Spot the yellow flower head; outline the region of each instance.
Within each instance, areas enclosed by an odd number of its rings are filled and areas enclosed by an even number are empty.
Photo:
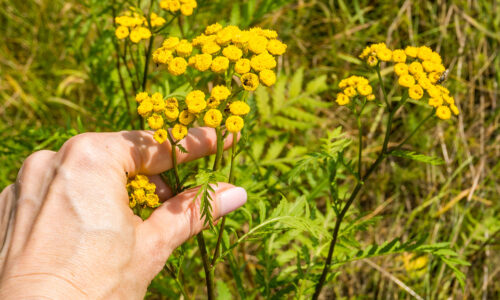
[[[419,58],[424,61],[427,60],[429,60],[431,57],[433,52],[429,47],[425,46],[422,46],[418,48],[418,58]]]
[[[250,109],[250,107],[245,102],[241,101],[236,101],[232,103],[229,105],[230,111],[233,115],[245,115],[249,113]]]
[[[411,74],[418,74],[422,72],[423,72],[423,68],[421,64],[420,63],[415,61],[410,64],[408,69]]]
[[[415,100],[418,100],[422,98],[424,93],[423,89],[420,85],[416,84],[411,87],[410,86],[408,93],[409,91],[409,97]]]
[[[133,43],[137,43],[142,39],[142,35],[140,30],[137,28],[136,28],[132,30],[130,34],[130,39]]]
[[[187,110],[183,110],[179,115],[179,122],[184,125],[186,125],[186,126],[190,124],[194,121],[195,117],[195,115],[191,113]]]
[[[133,30],[138,30],[141,39],[149,39],[151,37],[151,33],[149,29],[145,27],[139,27]]]
[[[182,4],[180,9],[182,14],[185,16],[191,16],[193,13],[195,6],[196,8],[196,3],[194,0],[193,2],[187,3]],[[194,1],[194,6],[193,4]]]
[[[436,71],[437,67],[437,65],[433,62],[429,60],[425,61],[423,61],[422,64],[424,70],[429,73],[430,72]]]
[[[363,96],[367,96],[371,94],[372,94],[372,87],[368,84],[361,84],[357,86],[357,90],[359,94]]]
[[[216,43],[214,42],[210,42],[205,44],[204,44],[201,49],[202,53],[206,54],[210,54],[212,55],[220,51],[221,47]]]
[[[179,42],[175,48],[177,55],[181,56],[182,57],[186,57],[190,55],[192,53],[193,47],[190,42],[186,40],[183,40]]]
[[[159,199],[158,195],[154,194],[147,194],[145,198],[146,200],[145,202],[148,207],[155,208],[160,206]]]
[[[164,129],[160,129],[156,131],[155,130],[154,136],[153,136],[156,141],[160,144],[164,143],[168,138],[168,132]]]
[[[436,72],[433,72],[429,73],[429,79],[433,84],[437,83],[437,82],[440,78],[441,77],[441,73]]]
[[[220,101],[225,100],[229,97],[231,93],[227,87],[222,85],[218,85],[213,88],[211,92],[211,97],[213,97],[216,101]]]
[[[408,87],[408,88],[414,85],[415,84],[415,80],[412,75],[407,74],[403,74],[405,75],[400,76],[398,81],[399,85],[403,86],[404,87]]]
[[[450,109],[446,106],[439,106],[436,111],[436,115],[441,119],[446,120],[446,119],[450,119],[451,115],[451,113]]]
[[[219,106],[221,102],[218,100],[211,96],[207,100],[207,106],[211,108],[217,108]]]
[[[356,90],[353,86],[351,86],[347,87],[344,91],[344,94],[349,97],[351,98],[357,95],[357,91]]]
[[[214,128],[218,127],[222,121],[222,114],[219,110],[215,109],[212,108],[207,111],[203,119],[206,126]]]
[[[438,108],[436,107],[438,107],[442,105],[443,103],[443,99],[441,97],[431,98],[433,97],[429,98],[428,103],[430,106]]]
[[[179,115],[179,111],[177,107],[167,107],[167,108],[164,112],[166,119],[170,122],[172,122],[176,121]]]
[[[222,29],[216,33],[216,43],[220,45],[220,46],[224,46],[231,42],[233,35],[241,30],[238,27],[231,25]]]
[[[194,62],[194,68],[200,71],[207,71],[210,67],[212,63],[212,56],[209,54],[196,54],[198,55],[194,56],[195,61]]]
[[[138,108],[137,107],[138,114],[142,116],[143,117],[145,117],[151,113],[153,109],[153,102],[150,100],[143,100],[140,104]]]
[[[163,101],[163,96],[159,93],[155,93],[151,96],[151,100],[153,104],[153,108],[154,112],[163,112],[164,109],[165,111],[166,105],[166,104],[164,100]]]
[[[224,48],[222,52],[224,56],[228,58],[231,62],[235,62],[239,60],[242,56],[243,54],[242,50],[237,47],[233,45],[230,45],[225,48]]]
[[[170,97],[165,100],[166,106],[166,107],[170,109],[173,108],[178,108],[178,102],[177,98],[173,97]]]
[[[136,99],[137,102],[140,103],[144,100],[148,99],[149,97],[148,93],[146,92],[141,92],[137,94],[135,99]]]
[[[180,41],[178,37],[170,37],[163,41],[162,47],[168,50],[174,50],[176,46],[180,43]]]
[[[240,132],[244,125],[244,122],[242,118],[238,116],[229,116],[225,122],[226,128],[229,132],[235,133]]]
[[[399,76],[401,76],[405,74],[408,74],[408,65],[404,63],[398,63],[394,65],[394,72]]]
[[[123,26],[119,26],[115,31],[115,34],[118,39],[122,39],[126,38],[129,34],[129,29],[127,27]]]
[[[377,51],[376,51],[378,59],[379,59],[382,61],[391,61],[392,57],[392,52],[390,49],[386,48],[381,48]]]
[[[346,95],[342,93],[338,93],[337,96],[336,100],[337,104],[341,105],[342,106],[346,105],[350,102],[350,98]]]
[[[266,69],[271,69],[275,68],[277,63],[276,62],[275,57],[270,54],[266,52],[253,56],[250,61],[250,65],[254,71],[259,72]]]
[[[455,104],[451,104],[450,107],[451,111],[456,115],[459,115],[459,111],[457,106]]]
[[[401,49],[398,49],[393,51],[392,56],[393,61],[397,63],[405,63],[407,57],[406,56],[405,51]]]
[[[267,46],[267,50],[272,54],[275,55],[283,55],[285,52],[287,48],[287,45],[276,39],[271,39],[273,40],[270,40]]]
[[[187,127],[181,124],[175,124],[171,132],[172,132],[172,136],[177,140],[182,140],[188,133]]]
[[[216,73],[221,73],[227,70],[229,66],[229,59],[223,56],[219,56],[215,58],[214,58],[211,65],[211,70]]]
[[[169,63],[168,68],[169,73],[175,76],[178,76],[184,74],[186,70],[187,66],[187,62],[184,58],[180,57],[176,57]]]
[[[240,79],[244,89],[248,91],[255,91],[257,88],[259,84],[259,79],[257,75],[252,73],[246,73],[242,75]]]
[[[248,49],[254,53],[256,54],[260,54],[266,51],[268,42],[267,38],[262,36],[256,35],[254,35],[249,38],[248,43]]]
[[[200,112],[204,109],[205,109],[207,105],[205,99],[205,95],[202,91],[198,90],[194,90],[187,94],[185,101],[187,106],[190,113],[196,114]]]
[[[366,97],[366,98],[368,101],[372,101],[376,99],[374,94],[371,94]]]
[[[250,70],[251,69],[250,60],[246,59],[242,58],[244,59],[239,59],[235,64],[234,69],[236,73],[241,74],[248,73]]]
[[[407,46],[405,49],[405,54],[410,57],[414,58],[417,57],[418,53],[418,48],[413,46]]]
[[[259,75],[260,81],[265,85],[269,87],[276,83],[276,75],[273,71],[268,69],[265,69],[261,71],[260,70]]]
[[[223,28],[219,23],[215,23],[215,24],[210,25],[206,27],[205,32],[206,35],[210,35],[215,34]]]
[[[374,56],[369,56],[367,60],[367,64],[372,67],[376,66],[378,63],[378,59]]]
[[[151,26],[154,27],[158,27],[164,25],[166,22],[167,21],[163,18],[159,16],[155,13],[153,13],[155,12],[151,13]]]
[[[170,63],[173,58],[172,52],[171,51],[164,48],[157,48],[153,53],[152,58],[153,56],[153,61],[157,64],[166,64]]]
[[[164,124],[164,121],[161,115],[156,114],[152,114],[148,119],[148,124],[151,129],[156,130],[162,128]]]

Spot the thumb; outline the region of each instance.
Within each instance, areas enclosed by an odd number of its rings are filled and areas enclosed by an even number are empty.
[[[159,267],[161,269],[171,252],[191,237],[203,230],[204,226],[204,219],[201,218],[201,192],[198,196],[199,187],[182,192],[165,202],[153,212],[149,218],[140,224],[137,232],[139,241],[138,246],[142,248],[139,252],[150,260],[156,261],[157,266],[153,266],[153,268]],[[235,210],[245,204],[247,197],[247,193],[243,188],[234,186],[227,183],[219,183],[216,185],[211,185],[214,191],[210,193],[211,197],[212,215],[214,220]]]

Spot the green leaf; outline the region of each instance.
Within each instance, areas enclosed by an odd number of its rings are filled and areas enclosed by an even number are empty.
[[[298,97],[302,89],[303,79],[303,68],[299,68],[295,73],[289,85],[289,90],[288,97],[293,98]]]
[[[401,150],[395,150],[390,153],[390,154],[397,157],[406,158],[417,161],[433,165],[440,165],[444,164],[444,161],[440,158],[433,156],[428,156],[421,154],[417,154],[417,153],[413,151]]]
[[[219,280],[217,282],[216,280],[217,298],[219,300],[231,299],[232,297],[231,293],[228,287],[223,280]]]
[[[321,75],[308,83],[306,87],[306,91],[309,93],[313,94],[317,94],[322,92],[326,90],[327,88],[327,82],[326,84],[327,76],[325,75]]]

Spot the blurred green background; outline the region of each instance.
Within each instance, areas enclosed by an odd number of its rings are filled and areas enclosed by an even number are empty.
[[[383,217],[373,227],[361,234],[360,239],[383,242],[389,236],[403,236],[428,231],[431,241],[449,241],[471,265],[461,269],[466,275],[466,289],[462,290],[455,279],[440,266],[429,266],[423,278],[410,277],[390,256],[367,263],[360,261],[345,266],[334,289],[337,294],[350,299],[410,299],[387,274],[396,274],[426,298],[453,299],[500,299],[500,293],[500,202],[500,164],[499,105],[498,101],[500,74],[500,2],[483,0],[396,1],[334,0],[224,1],[200,1],[191,30],[199,33],[207,25],[217,21],[246,27],[256,25],[277,30],[282,40],[288,44],[287,53],[281,63],[283,76],[289,78],[301,70],[305,82],[324,76],[326,87],[319,89],[310,88],[326,103],[312,110],[322,120],[307,130],[309,134],[287,139],[276,159],[286,156],[289,143],[299,143],[311,150],[327,130],[341,125],[349,136],[355,137],[357,132],[355,121],[344,108],[327,104],[333,102],[339,80],[353,73],[368,74],[357,56],[366,45],[375,42],[386,42],[392,49],[409,45],[427,45],[440,53],[451,72],[447,83],[462,114],[446,122],[435,122],[413,139],[412,144],[422,152],[444,158],[444,166],[432,166],[411,162],[401,163],[390,160],[369,184],[357,205],[359,211]],[[110,8],[112,1],[0,0],[0,161],[0,189],[13,182],[24,158],[38,149],[57,149],[68,137],[86,131],[111,131],[127,129],[129,125],[117,74],[113,42],[114,32]],[[416,110],[403,111],[395,126],[413,128],[424,114]],[[377,128],[382,114],[372,109],[373,125],[367,129],[369,141],[380,140]],[[151,86],[170,79],[156,70],[152,70]],[[288,131],[269,125],[268,129],[277,139]],[[392,70],[386,69],[382,72],[390,77]],[[292,128],[289,133],[297,133],[301,128]]]

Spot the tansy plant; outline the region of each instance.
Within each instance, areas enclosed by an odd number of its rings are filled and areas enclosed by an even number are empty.
[[[136,94],[137,112],[146,122],[150,129],[155,130],[154,139],[161,144],[168,140],[172,146],[171,158],[174,163],[175,191],[180,192],[183,188],[177,163],[177,150],[185,152],[179,142],[189,134],[189,128],[196,126],[204,126],[214,128],[217,135],[217,151],[211,172],[220,171],[224,139],[231,133],[233,141],[228,182],[234,183],[233,170],[237,151],[238,133],[243,129],[245,122],[244,118],[250,111],[250,107],[246,102],[249,93],[255,91],[260,84],[270,87],[276,82],[276,74],[274,70],[277,65],[276,57],[285,53],[287,46],[279,40],[275,31],[257,27],[243,30],[235,26],[223,26],[217,23],[207,27],[203,33],[190,40],[171,36],[165,39],[160,47],[152,53],[153,62],[173,76],[183,76],[192,89],[185,95],[178,95],[174,97],[166,97],[158,92],[151,94],[145,91]],[[225,218],[222,219],[213,256],[209,259],[202,232],[196,236],[204,264],[209,299],[214,299],[213,272],[218,260],[225,223]],[[199,190],[202,199],[201,214],[207,224],[212,225],[212,208],[210,204],[210,185],[206,184]],[[156,203],[149,205],[141,189],[130,191],[130,206],[134,207],[138,204],[149,207],[155,207]],[[142,177],[129,183],[140,182],[144,185],[151,185]]]
[[[385,159],[390,156],[396,156],[433,164],[440,163],[439,159],[416,154],[402,149],[418,130],[434,116],[444,120],[450,119],[452,113],[458,115],[459,111],[448,89],[442,85],[445,81],[447,72],[442,62],[440,55],[425,46],[391,50],[384,43],[367,46],[360,56],[378,77],[377,88],[366,77],[358,76],[351,76],[340,81],[338,85],[339,91],[336,97],[336,103],[349,109],[356,118],[358,127],[358,147],[357,164],[345,159],[343,152],[347,145],[329,138],[324,150],[311,154],[311,158],[305,159],[297,165],[292,174],[306,170],[312,162],[322,160],[316,165],[324,168],[330,179],[330,186],[331,205],[336,216],[336,220],[334,225],[326,259],[324,262],[321,275],[316,281],[313,299],[318,299],[331,267],[342,222],[353,202],[370,176]],[[385,134],[380,152],[375,160],[365,168],[363,157],[363,111],[371,102],[384,107],[387,117],[385,129]],[[389,147],[389,142],[395,130],[392,129],[393,118],[400,108],[413,109],[411,103],[426,101],[431,111],[405,138],[393,147]],[[392,64],[396,77],[395,81],[400,85],[401,97],[389,97],[381,75],[381,64]],[[346,169],[356,178],[356,184],[346,200],[340,199],[338,183],[338,168]],[[376,96],[381,89],[381,100]]]

